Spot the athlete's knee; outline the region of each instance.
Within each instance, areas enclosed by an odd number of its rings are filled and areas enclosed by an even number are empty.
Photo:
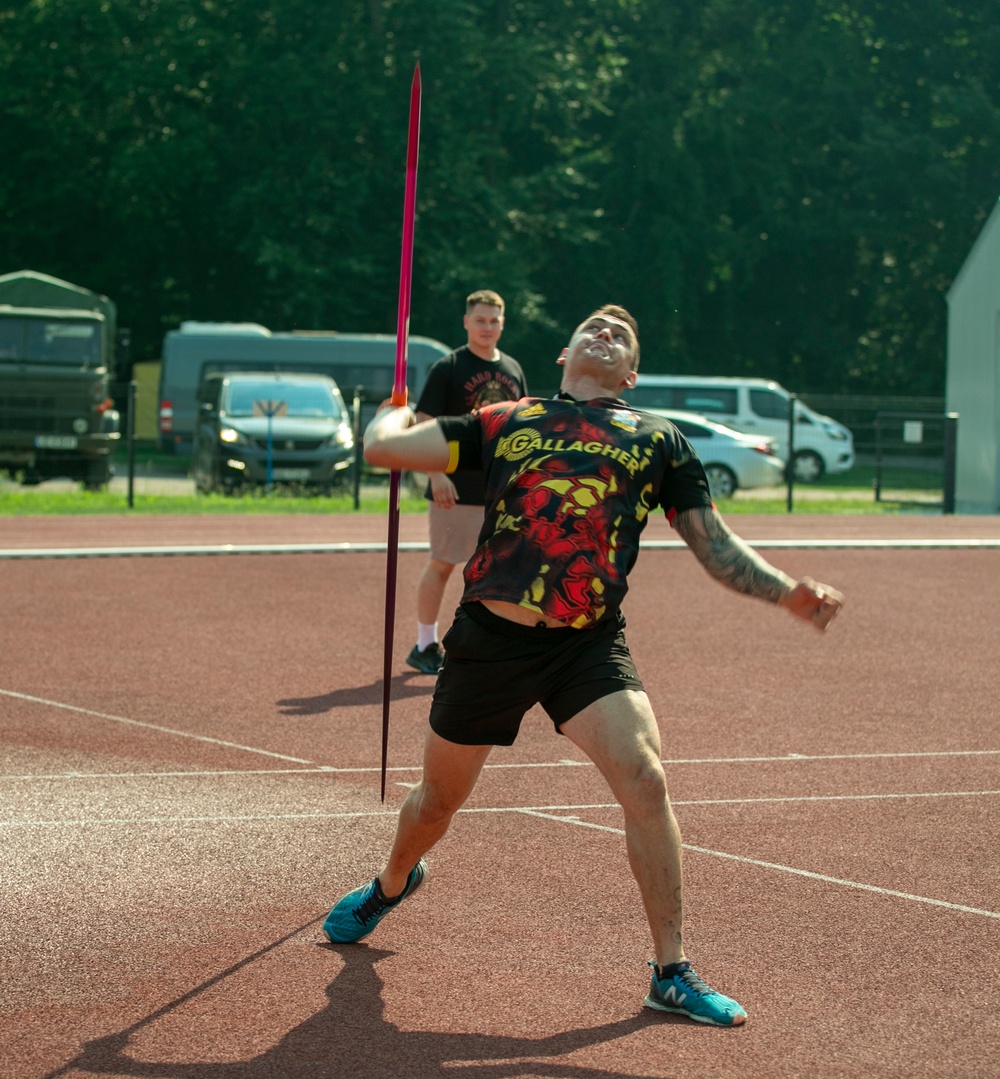
[[[643,758],[633,763],[621,776],[616,787],[616,792],[623,808],[628,814],[643,816],[653,814],[660,814],[669,803],[665,773],[659,761]]]
[[[414,810],[421,823],[427,825],[438,825],[451,819],[462,805],[465,799],[462,795],[449,788],[425,780],[414,790]]]

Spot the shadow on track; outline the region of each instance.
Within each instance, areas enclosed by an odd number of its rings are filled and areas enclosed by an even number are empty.
[[[354,707],[362,705],[382,704],[382,678],[365,685],[334,690],[328,693],[311,697],[282,699],[275,702],[283,715],[317,715],[342,707]],[[429,697],[433,692],[433,682],[427,682],[428,676],[414,671],[392,678],[391,697],[393,701],[417,697]],[[411,679],[423,679],[420,685],[412,684]]]
[[[620,1079],[622,1073],[554,1060],[583,1048],[620,1039],[649,1026],[673,1019],[645,1012],[600,1026],[571,1029],[549,1037],[532,1038],[432,1031],[406,1031],[385,1019],[381,980],[374,967],[395,953],[361,944],[337,946],[318,943],[317,948],[337,954],[345,964],[326,990],[329,1004],[283,1036],[272,1048],[252,1059],[222,1063],[136,1060],[127,1053],[132,1036],[306,929],[305,925],[206,982],[124,1030],[86,1043],[78,1056],[44,1078],[55,1079],[72,1071],[144,1079],[290,1079],[307,1076],[334,1079],[383,1079],[387,1076],[427,1077],[456,1076],[466,1079],[506,1079],[528,1074],[559,1079]]]

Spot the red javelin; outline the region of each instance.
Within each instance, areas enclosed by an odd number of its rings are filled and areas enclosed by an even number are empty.
[[[404,406],[407,402],[406,378],[416,192],[418,159],[421,95],[420,69],[417,63],[411,86],[405,194],[403,220],[394,384],[391,399],[393,406]],[[400,473],[393,470],[390,475],[385,606],[381,778],[381,801],[385,800],[389,714],[394,628],[399,522]]]

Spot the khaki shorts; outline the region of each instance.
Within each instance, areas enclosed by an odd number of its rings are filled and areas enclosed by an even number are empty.
[[[464,565],[475,551],[485,516],[484,506],[472,506],[457,504],[449,509],[442,509],[433,502],[428,503],[429,545],[431,558],[454,565]]]

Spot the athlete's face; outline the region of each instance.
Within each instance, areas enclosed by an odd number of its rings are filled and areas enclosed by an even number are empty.
[[[504,325],[504,316],[499,307],[478,302],[464,317],[464,325],[467,332],[469,345],[476,354],[491,359]]]
[[[609,315],[595,315],[580,325],[574,333],[561,361],[567,368],[567,374],[571,376],[590,375],[598,379],[609,389],[616,393],[624,387],[631,387],[636,382],[633,367],[636,340],[633,330],[627,323]]]

